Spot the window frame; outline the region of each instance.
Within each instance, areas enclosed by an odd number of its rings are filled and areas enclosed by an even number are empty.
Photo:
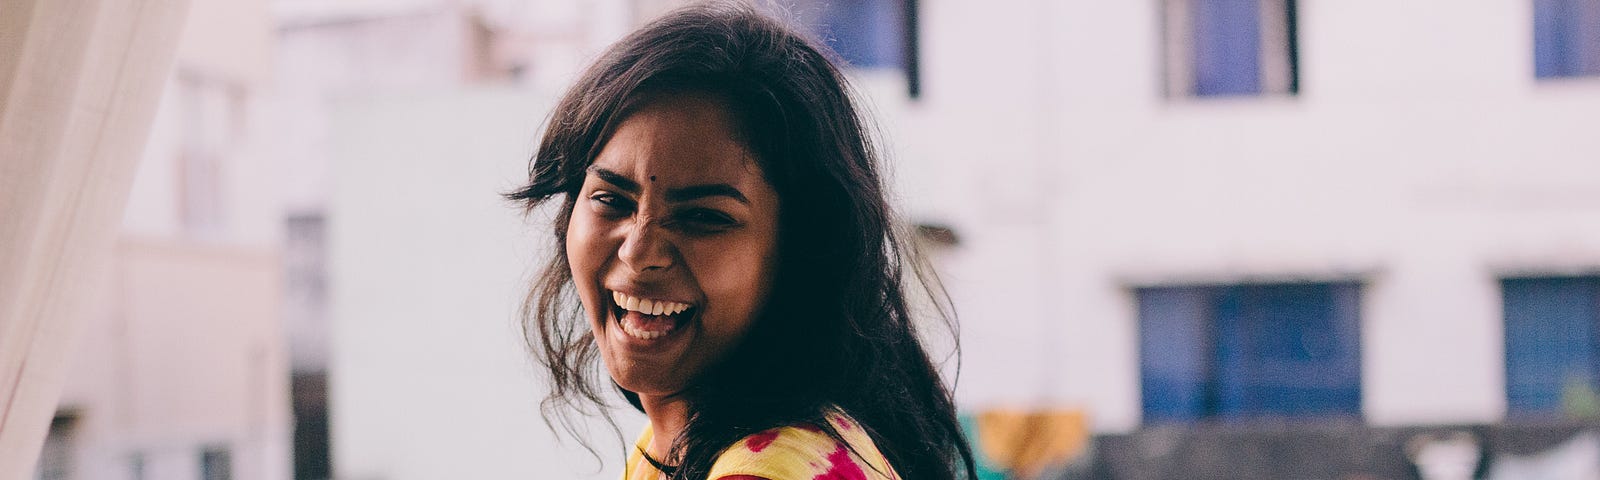
[[[1557,81],[1600,77],[1600,0],[1531,0],[1530,5],[1533,71],[1534,78],[1539,81]]]
[[[1542,383],[1539,378],[1520,378],[1525,373],[1539,374],[1547,371],[1553,366],[1536,363],[1543,359],[1530,358],[1519,354],[1519,347],[1533,344],[1532,356],[1548,356],[1562,346],[1538,345],[1541,333],[1548,337],[1551,329],[1560,330],[1562,325],[1540,324],[1530,331],[1527,323],[1548,321],[1523,317],[1540,306],[1534,305],[1514,305],[1520,296],[1511,292],[1513,287],[1533,288],[1537,283],[1549,288],[1553,284],[1572,283],[1567,285],[1555,285],[1579,291],[1587,290],[1588,314],[1585,325],[1566,326],[1572,328],[1586,328],[1587,340],[1557,335],[1574,343],[1564,347],[1585,349],[1588,363],[1579,375],[1588,377],[1586,386],[1591,394],[1600,388],[1600,272],[1583,274],[1553,275],[1522,274],[1501,276],[1498,281],[1501,298],[1501,317],[1503,332],[1504,397],[1506,401],[1506,418],[1523,420],[1560,418],[1567,415],[1564,397],[1572,386],[1568,378]],[[1538,395],[1527,390],[1539,388],[1537,384],[1559,382],[1559,390],[1553,394],[1555,404],[1543,409],[1536,405],[1548,402],[1528,397]],[[1584,307],[1581,303],[1558,302],[1557,310]],[[1555,312],[1556,316],[1573,311]],[[1570,372],[1557,375],[1571,376]]]
[[[1241,0],[1255,2],[1257,14],[1256,57],[1256,89],[1246,92],[1204,92],[1196,73],[1200,69],[1195,37],[1197,4],[1202,2],[1239,0],[1162,0],[1159,5],[1159,38],[1162,51],[1160,58],[1163,94],[1168,99],[1202,101],[1232,98],[1297,97],[1302,93],[1299,36],[1300,18],[1298,0]]]
[[[1337,280],[1187,284],[1163,284],[1134,287],[1131,291],[1137,312],[1141,411],[1145,424],[1234,423],[1282,419],[1305,420],[1362,421],[1364,417],[1362,311],[1365,283],[1359,280]],[[1273,363],[1270,350],[1259,350],[1281,339],[1269,334],[1227,338],[1230,333],[1221,330],[1249,328],[1250,322],[1270,321],[1293,309],[1264,313],[1266,298],[1282,302],[1285,295],[1303,295],[1294,289],[1320,289],[1313,294],[1325,297],[1324,321],[1332,330],[1325,334],[1336,350],[1317,364]],[[1350,383],[1324,389],[1337,394],[1317,399],[1323,411],[1300,411],[1276,409],[1284,393],[1305,385],[1252,383],[1275,375],[1262,370],[1293,370],[1306,368],[1338,368],[1337,381]],[[1227,322],[1219,322],[1221,305],[1230,295],[1248,297],[1257,304],[1240,307],[1249,312]],[[1157,316],[1151,308],[1176,308],[1174,315]],[[1224,372],[1224,362],[1233,362],[1232,373]],[[1283,330],[1257,329],[1257,333]],[[1176,299],[1178,303],[1155,304]],[[1300,331],[1302,342],[1307,331]]]

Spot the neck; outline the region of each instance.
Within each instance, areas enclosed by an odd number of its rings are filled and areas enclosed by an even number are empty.
[[[647,453],[653,458],[664,463],[675,464],[677,459],[669,459],[665,456],[670,452],[672,443],[682,432],[686,426],[688,415],[688,405],[684,399],[674,396],[654,396],[640,395],[640,401],[650,422],[653,434],[650,444],[646,446]]]

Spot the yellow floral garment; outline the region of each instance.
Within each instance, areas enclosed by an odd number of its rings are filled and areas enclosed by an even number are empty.
[[[813,425],[788,426],[771,429],[748,436],[732,445],[717,458],[708,477],[713,480],[754,479],[781,480],[900,480],[870,438],[857,422],[836,410],[825,417],[848,444],[840,443]],[[653,431],[648,424],[629,455],[622,480],[657,480],[665,477],[644,458],[642,451],[647,448],[653,436]]]

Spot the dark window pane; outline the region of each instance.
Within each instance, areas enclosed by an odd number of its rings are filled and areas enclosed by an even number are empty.
[[[35,467],[35,478],[39,480],[60,480],[75,478],[74,458],[76,454],[75,439],[77,416],[63,415],[58,413],[51,423]]]
[[[1507,399],[1510,413],[1518,416],[1562,414],[1562,394],[1571,387],[1600,385],[1600,374],[1596,326],[1599,322],[1600,278],[1590,277],[1564,278],[1509,279],[1502,282],[1505,321]]]
[[[1360,383],[1357,313],[1357,287],[1352,284],[1340,285],[1280,285],[1237,287],[1230,289],[1242,304],[1238,317],[1231,319],[1219,313],[1218,324],[1231,324],[1236,347],[1227,353],[1239,357],[1222,363],[1234,365],[1224,383],[1235,397],[1225,404],[1224,416],[1352,416],[1359,413]]]
[[[332,478],[328,416],[327,375],[320,372],[296,372],[291,375],[292,408],[294,415],[294,479],[299,480],[319,480]]]
[[[231,480],[231,455],[228,449],[221,447],[205,448],[201,453],[201,480]]]
[[[1208,418],[1235,420],[1271,417],[1356,417],[1360,411],[1359,285],[1347,284],[1294,284],[1140,289],[1139,300],[1143,405],[1147,422],[1188,421]]]
[[[130,474],[132,480],[146,480],[146,461],[144,455],[140,453],[135,453],[129,458]]]

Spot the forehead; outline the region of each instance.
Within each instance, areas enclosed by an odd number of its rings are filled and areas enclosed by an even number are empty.
[[[754,181],[763,182],[758,165],[736,134],[731,117],[722,103],[702,95],[675,95],[651,101],[624,119],[614,131],[595,160],[594,165],[626,175],[644,183],[652,180],[669,184],[692,183],[727,183],[737,185]]]

